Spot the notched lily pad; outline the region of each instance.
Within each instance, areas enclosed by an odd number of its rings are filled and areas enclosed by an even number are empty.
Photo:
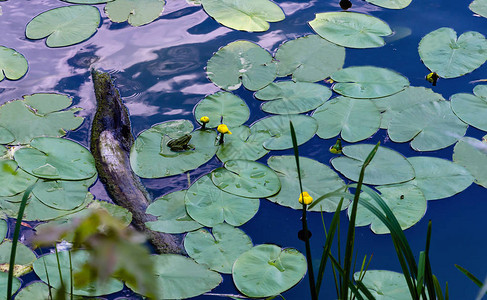
[[[165,0],[115,0],[107,3],[105,7],[105,12],[112,22],[123,22],[128,21],[129,24],[133,26],[141,26],[150,23],[156,19],[162,14],[165,4]]]
[[[454,94],[451,98],[451,106],[453,111],[462,121],[479,129],[487,132],[487,119],[484,117],[487,113],[487,85],[476,85],[473,90],[473,94],[462,93]]]
[[[484,187],[487,188],[487,170],[485,167],[487,164],[487,143],[470,137],[465,137],[458,141],[454,148],[453,159],[454,162],[466,168],[474,178],[475,183]]]
[[[28,65],[27,61],[23,55],[13,49],[2,46],[0,46],[0,82],[5,78],[12,80],[17,80],[24,76],[28,69]]]
[[[234,127],[239,126],[246,122],[250,115],[249,109],[245,102],[240,97],[228,92],[217,92],[217,93],[207,96],[195,106],[194,113],[196,120],[200,123],[200,118],[204,116],[208,116],[209,121],[206,125],[207,128],[214,128],[222,123],[227,125],[229,127]]]
[[[223,162],[230,160],[239,159],[252,160],[254,161],[266,155],[270,151],[263,147],[263,143],[271,137],[269,133],[264,131],[252,133],[249,127],[243,125],[231,129],[232,133],[231,135],[226,135],[224,139],[224,143],[220,145],[216,154],[219,159]]]
[[[407,7],[413,1],[411,0],[365,0],[368,2],[375,5],[386,8],[391,9],[402,9]]]
[[[371,293],[374,298],[378,300],[388,300],[392,299],[397,300],[407,300],[411,299],[410,292],[406,281],[403,274],[395,272],[383,270],[367,270],[363,279],[362,282],[365,286]],[[355,280],[358,280],[362,273],[363,272],[356,272],[354,275]]]
[[[32,184],[37,180],[37,178],[27,173],[18,167],[18,165],[15,161],[11,160],[0,160],[0,197],[6,197],[15,195],[24,191]]]
[[[475,13],[485,18],[487,18],[487,1],[483,0],[475,0],[471,2],[469,6],[469,9]]]

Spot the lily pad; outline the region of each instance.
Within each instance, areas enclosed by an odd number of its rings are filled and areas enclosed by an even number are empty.
[[[368,2],[375,5],[386,8],[391,9],[401,9],[405,8],[411,4],[412,0],[365,0]]]
[[[28,69],[28,65],[27,61],[23,55],[13,49],[2,46],[0,46],[0,82],[5,78],[12,80],[17,80],[24,76]]]
[[[454,113],[463,121],[483,131],[487,131],[487,121],[484,117],[487,113],[487,85],[476,85],[473,90],[474,95],[465,93],[454,94],[451,98],[451,106]]]
[[[146,222],[147,227],[152,230],[162,232],[174,234],[192,231],[204,226],[195,221],[187,214],[185,206],[185,200],[186,190],[181,190],[171,193],[170,193],[158,198],[147,208],[146,213],[157,216],[157,221]]]
[[[187,213],[196,221],[208,227],[212,227],[225,221],[227,223],[234,226],[238,226],[242,225],[251,219],[258,211],[260,202],[259,199],[255,199],[238,196],[223,191],[215,186],[211,180],[210,175],[206,175],[197,180],[187,191],[185,200]]]
[[[322,80],[328,77],[334,72],[342,68],[345,60],[345,49],[342,47],[329,42],[317,35],[309,35],[307,36],[288,41],[282,44],[277,50],[275,57],[278,67],[278,76],[282,77],[292,74],[293,81],[308,82],[314,82]]]
[[[323,195],[337,190],[343,187],[342,193],[346,191],[344,181],[331,169],[327,166],[315,160],[304,157],[300,157],[300,162],[303,191],[308,192],[310,196],[316,199]],[[277,174],[281,183],[281,191],[276,195],[271,197],[267,197],[267,199],[278,204],[295,209],[302,209],[302,204],[298,201],[300,188],[295,160],[294,156],[273,156],[268,159],[267,163]],[[340,199],[336,198],[327,198],[311,209],[311,211],[318,211],[335,212]],[[341,208],[344,209],[349,205],[345,200]]]
[[[444,27],[431,32],[423,37],[419,44],[418,51],[423,62],[432,72],[436,72],[440,77],[447,78],[455,78],[471,72],[484,64],[487,59],[487,41],[483,35],[477,32],[471,31],[463,33],[458,39],[455,31],[450,28]]]
[[[225,163],[224,168],[215,169],[211,174],[211,178],[214,184],[220,189],[231,194],[251,198],[262,198],[271,196],[277,193],[281,187],[278,176],[268,167],[262,164],[253,161],[243,160],[230,160]]]
[[[337,97],[328,101],[316,109],[312,116],[318,121],[318,129],[317,134],[320,138],[327,139],[334,137],[341,133],[341,137],[348,142],[355,142],[369,138],[379,129],[381,117],[378,107],[371,100],[355,99],[344,97]]]
[[[411,180],[415,177],[414,169],[407,159],[399,153],[391,149],[384,147],[379,147],[376,154],[366,169],[364,175],[364,183],[374,185],[384,185],[405,182]],[[358,144],[344,147],[342,151],[345,156],[337,157],[331,160],[333,167],[347,178],[356,182],[358,181],[361,168],[365,159],[376,145],[369,144]]]
[[[297,114],[310,111],[318,107],[331,97],[332,93],[330,89],[322,85],[313,83],[304,82],[282,81],[280,82],[272,83],[255,93],[255,97],[260,100],[271,100],[262,104],[261,109],[266,112],[274,114]]]
[[[371,48],[383,46],[385,43],[382,37],[391,35],[392,31],[387,23],[375,17],[364,14],[352,12],[329,12],[325,13],[317,13],[315,19],[309,22],[314,31],[324,38],[340,46],[354,48]]]
[[[37,258],[33,251],[28,247],[19,241],[17,244],[15,262],[16,265],[24,265],[22,266],[31,265]],[[10,259],[12,247],[12,241],[7,240],[0,244],[0,264],[10,264]]]
[[[206,125],[207,128],[214,128],[222,123],[227,125],[230,128],[242,125],[244,123],[248,120],[250,113],[249,109],[245,102],[240,97],[228,92],[218,92],[206,97],[196,105],[194,112],[195,118],[199,121],[201,117],[205,116],[209,117],[209,121]]]
[[[261,32],[269,29],[269,22],[276,22],[284,20],[285,16],[282,10],[278,5],[271,1],[265,0],[242,1],[238,0],[201,0],[201,4],[206,12],[219,23],[230,28],[244,31],[255,32]]]
[[[211,233],[204,229],[188,233],[184,240],[184,247],[189,256],[199,263],[206,265],[211,269],[221,273],[232,274],[232,268],[235,261],[242,253],[252,248],[253,246],[251,239],[241,230],[226,224],[218,224],[213,227]]]
[[[100,4],[110,2],[115,0],[62,0],[60,1],[76,4]]]
[[[270,134],[271,137],[264,142],[263,145],[267,150],[281,150],[288,149],[293,147],[290,129],[290,121],[292,121],[295,131],[298,145],[303,144],[313,137],[318,128],[318,123],[314,118],[304,115],[278,115],[264,118],[254,123],[251,127],[251,134],[257,134],[262,132]]]
[[[0,144],[7,144],[12,142],[15,141],[15,137],[7,128],[3,127],[0,126]],[[2,145],[0,148],[0,156],[2,156],[6,154],[7,152],[7,148],[6,148]]]
[[[409,157],[408,159],[415,171],[416,177],[411,183],[419,187],[427,200],[433,200],[445,198],[452,196],[462,191],[471,185],[474,179],[472,175],[463,167],[448,160],[432,157],[421,157]]]
[[[410,300],[411,298],[409,289],[406,281],[403,274],[395,272],[383,270],[367,270],[363,279],[362,282],[376,300]],[[356,272],[354,275],[355,280],[358,280],[362,272]]]
[[[6,220],[4,219],[0,219],[0,242],[4,240],[6,238],[8,231],[8,225]]]
[[[11,196],[22,192],[26,190],[26,188],[35,182],[37,178],[27,173],[21,169],[19,169],[17,163],[11,160],[0,160],[0,182],[2,183],[0,186],[0,197]]]
[[[7,296],[6,294],[8,283],[8,273],[6,272],[0,272],[0,291],[5,291],[5,293],[1,293],[0,295],[0,299],[3,300],[7,300]],[[18,278],[14,277],[13,276],[13,280],[12,289],[13,293],[14,293],[20,288],[21,284],[20,280]]]
[[[295,249],[289,248],[282,249],[276,245],[265,244],[256,246],[245,252],[235,261],[232,272],[234,282],[238,290],[246,296],[258,298],[277,295],[289,289],[299,282],[306,272],[306,259],[300,252]]]
[[[101,19],[99,11],[96,7],[87,5],[74,5],[61,7],[49,10],[40,14],[35,17],[27,24],[25,33],[27,38],[32,39],[41,39],[47,37],[46,44],[49,47],[61,47],[73,45],[84,41],[90,38],[97,30]]]
[[[453,112],[448,101],[434,101],[421,104],[417,104],[394,115],[394,117],[390,122],[388,128],[388,133],[391,140],[395,142],[406,142],[411,140],[411,147],[417,151],[431,151],[441,149],[449,146],[465,135],[468,125],[461,121]]]
[[[333,90],[341,95],[356,98],[378,98],[388,96],[400,92],[410,85],[407,78],[396,72],[388,69],[370,66],[358,66],[356,67],[350,67],[337,71],[331,75],[331,79],[337,82],[333,86]]]
[[[214,84],[223,89],[229,91],[238,89],[243,84],[245,88],[254,91],[258,90],[273,82],[277,75],[277,67],[270,53],[256,44],[246,41],[237,41],[228,44],[217,51],[208,62],[207,67],[207,76]]]
[[[474,178],[475,183],[484,187],[487,188],[487,169],[484,167],[487,163],[487,143],[478,140],[470,137],[465,137],[458,141],[454,148],[453,159],[454,162],[466,168]]]
[[[487,18],[487,1],[483,0],[474,0],[474,1],[470,3],[469,8],[470,10],[479,15],[483,17]]]
[[[141,26],[150,23],[159,17],[163,12],[165,4],[165,0],[117,0],[106,3],[105,12],[112,22],[123,22],[128,21],[129,24],[133,26]]]
[[[258,132],[251,134],[250,128],[242,125],[238,127],[232,128],[232,135],[225,135],[224,142],[219,148],[216,154],[219,159],[223,162],[230,160],[239,159],[252,160],[254,161],[266,155],[270,151],[263,147],[263,143],[271,137],[268,132]]]

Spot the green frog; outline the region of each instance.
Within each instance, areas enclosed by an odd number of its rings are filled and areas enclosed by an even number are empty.
[[[179,152],[191,149],[195,149],[194,148],[189,142],[191,140],[192,136],[188,134],[186,134],[182,136],[181,137],[170,140],[166,145],[170,148],[170,150],[175,152]]]

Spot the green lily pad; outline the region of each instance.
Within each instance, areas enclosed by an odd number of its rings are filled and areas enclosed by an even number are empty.
[[[250,128],[246,126],[240,126],[231,129],[233,134],[229,135],[225,135],[224,144],[220,145],[216,154],[219,159],[223,162],[230,160],[239,159],[252,160],[254,161],[266,155],[270,151],[263,147],[263,143],[270,138],[269,132],[256,132],[252,135]]]
[[[0,272],[0,291],[5,291],[4,293],[0,293],[0,299],[3,300],[7,300],[7,296],[6,294],[8,283],[8,273],[6,272]],[[14,277],[13,276],[12,292],[14,293],[20,288],[21,284],[20,280],[18,278]]]
[[[56,180],[60,179],[67,180],[79,180],[91,178],[96,174],[95,162],[93,157],[87,149],[75,142],[66,139],[46,137],[40,137],[32,140],[30,144],[31,148],[22,148],[16,151],[14,155],[15,159],[21,168],[30,174],[37,177]]]
[[[289,289],[299,282],[306,272],[306,259],[297,249],[287,248],[282,249],[275,245],[263,244],[254,247],[244,253],[235,261],[232,272],[234,282],[238,290],[246,296],[258,298],[277,295]]]
[[[22,54],[18,52],[13,49],[2,46],[0,46],[0,82],[5,78],[12,80],[17,80],[24,76],[28,69],[28,62]]]
[[[410,291],[407,284],[403,274],[395,272],[383,270],[367,270],[363,279],[362,282],[376,300],[410,300],[411,298]],[[359,279],[361,272],[356,272],[354,275],[355,280]]]
[[[193,126],[189,120],[175,120],[158,124],[143,132],[138,136],[130,152],[130,160],[133,171],[140,177],[149,178],[154,178],[165,177],[179,174],[197,168],[212,158],[218,149],[215,145],[216,134],[214,131],[202,130],[197,130],[191,133]],[[189,143],[195,148],[179,152],[172,152],[166,144],[172,139],[180,137],[186,134],[191,134],[192,138]]]
[[[487,163],[487,143],[478,140],[470,137],[465,137],[458,141],[454,148],[453,161],[467,169],[474,178],[475,183],[484,187],[487,188],[487,169],[484,167]]]
[[[317,134],[320,138],[327,139],[334,137],[341,133],[341,137],[348,142],[355,142],[366,139],[373,135],[379,129],[381,118],[380,112],[374,101],[368,100],[356,99],[345,97],[337,97],[328,101],[318,108],[311,116],[316,119],[318,123],[318,127]]]
[[[318,124],[315,119],[306,115],[278,115],[264,118],[254,123],[251,127],[251,134],[265,133],[270,134],[271,137],[264,142],[263,145],[267,150],[281,150],[288,149],[293,147],[290,129],[290,121],[292,121],[295,131],[298,145],[303,144],[313,137],[318,128]]]
[[[405,182],[411,180],[415,177],[414,169],[407,159],[399,153],[391,149],[384,147],[379,147],[377,152],[365,171],[364,176],[364,183],[374,185],[384,185]],[[330,161],[333,167],[347,178],[356,182],[358,181],[361,167],[366,158],[375,146],[371,144],[359,144],[343,147],[342,152],[345,156],[336,157]]]
[[[110,2],[115,0],[61,0],[61,1],[69,3],[78,4],[100,4]]]
[[[271,54],[256,44],[246,41],[237,41],[228,44],[217,51],[208,62],[207,67],[207,76],[214,84],[223,89],[229,91],[238,89],[243,84],[245,88],[254,91],[258,90],[273,82],[276,77],[277,70],[277,66],[273,60]]]
[[[187,214],[185,206],[185,200],[186,190],[181,190],[171,193],[170,193],[158,198],[148,206],[146,213],[157,216],[157,221],[146,222],[147,227],[152,230],[162,232],[174,234],[192,231],[204,226],[195,221]]]
[[[279,191],[281,187],[279,179],[272,169],[262,164],[253,161],[243,160],[233,160],[225,162],[224,168],[216,168],[211,174],[211,179],[218,188],[228,193],[244,197],[253,198],[262,198],[274,195]]]
[[[307,35],[307,36],[288,41],[282,44],[277,50],[275,57],[278,67],[278,76],[282,77],[292,74],[293,81],[308,82],[314,82],[322,80],[328,77],[334,72],[342,68],[345,60],[345,49],[342,47],[329,42],[317,35]]]
[[[448,160],[432,157],[421,157],[409,157],[408,159],[415,171],[416,177],[411,183],[419,187],[427,200],[433,200],[445,198],[452,196],[462,191],[471,185],[474,179],[472,175],[463,167]]]
[[[15,262],[16,265],[22,265],[24,266],[31,265],[37,258],[33,251],[28,247],[19,241],[17,244]],[[10,264],[10,259],[12,247],[12,241],[8,240],[0,243],[0,264]]]
[[[221,276],[217,273],[210,270],[206,267],[197,263],[191,259],[180,255],[172,254],[164,254],[151,256],[155,270],[154,279],[157,283],[155,284],[158,288],[158,295],[160,295],[160,299],[179,299],[195,297],[211,290],[220,284],[222,280]],[[126,284],[137,293],[141,293],[144,291],[139,291],[129,283]]]
[[[282,10],[278,5],[271,1],[265,0],[242,1],[238,0],[201,0],[201,4],[206,12],[219,23],[230,28],[244,31],[255,32],[261,32],[269,29],[269,22],[276,22],[284,20],[285,16]]]
[[[217,93],[207,96],[195,106],[194,113],[196,119],[199,123],[200,118],[204,116],[208,116],[210,121],[206,124],[206,128],[214,128],[223,123],[230,127],[240,126],[248,120],[250,113],[249,109],[245,102],[240,97],[228,92],[217,92]]]
[[[408,184],[401,184],[375,187],[381,193],[381,197],[391,210],[398,221],[403,230],[412,226],[420,220],[426,211],[427,203],[425,197],[420,188],[412,184],[406,183]],[[377,218],[374,214],[364,207],[359,203],[356,219],[356,226],[365,226],[370,224],[370,227],[373,232],[377,234],[384,234],[389,233],[389,230],[380,219]],[[382,210],[374,200],[366,193],[362,193],[360,200],[362,201],[366,201],[375,206],[377,209]],[[349,206],[348,214],[350,218],[351,210]]]
[[[395,142],[406,142],[411,140],[411,147],[417,151],[431,151],[441,149],[449,146],[465,135],[468,125],[461,121],[453,112],[448,101],[434,101],[421,104],[417,104],[394,115],[394,117],[390,122],[388,128],[388,133],[391,140]]]
[[[280,82],[272,83],[255,93],[255,97],[260,100],[272,100],[262,104],[261,109],[266,112],[274,114],[297,114],[310,111],[321,105],[328,99],[331,97],[332,93],[330,89],[322,85],[313,83],[304,82],[282,81]]]
[[[223,191],[215,186],[211,180],[210,175],[206,175],[197,180],[187,191],[185,201],[187,213],[196,221],[208,227],[212,227],[225,221],[227,223],[234,226],[238,226],[242,225],[251,219],[258,211],[260,202],[259,199],[255,199],[238,196]]]
[[[242,253],[252,248],[253,246],[251,239],[241,230],[226,224],[218,224],[213,227],[211,233],[204,229],[188,233],[184,240],[184,247],[189,256],[199,263],[206,265],[211,269],[221,273],[232,274],[232,268],[235,261]]]
[[[7,128],[3,127],[0,126],[0,144],[7,144],[12,142],[15,141],[15,136]],[[7,151],[7,149],[3,146],[1,146],[1,152],[4,154],[0,154],[0,156],[3,156]]]
[[[422,61],[432,72],[436,72],[440,77],[447,78],[455,78],[471,72],[484,64],[487,59],[487,41],[483,35],[477,32],[471,31],[463,33],[458,39],[455,31],[450,28],[443,27],[432,32],[423,37],[419,44],[418,50]]]
[[[475,13],[483,17],[487,18],[487,1],[483,0],[475,0],[471,2],[469,6],[469,9]]]
[[[0,219],[0,242],[4,240],[6,238],[8,231],[8,225],[6,220],[4,219]]]
[[[341,95],[356,98],[378,98],[388,96],[400,92],[410,85],[407,78],[396,72],[388,69],[370,66],[359,66],[357,67],[349,67],[336,72],[331,75],[331,79],[337,82],[333,86],[333,90]]]
[[[87,5],[74,5],[61,7],[49,10],[40,14],[35,17],[27,24],[25,33],[27,38],[32,39],[41,39],[47,37],[46,44],[49,47],[61,47],[73,45],[84,41],[90,38],[97,30],[101,19],[99,11],[96,7]]]
[[[487,131],[487,120],[483,117],[487,112],[487,85],[476,85],[473,90],[474,95],[465,93],[461,93],[455,94],[451,97],[451,107],[454,113],[463,121],[483,131]]]
[[[368,2],[375,5],[386,8],[391,9],[401,9],[405,8],[411,4],[412,0],[365,0]]]
[[[310,196],[316,199],[323,195],[337,190],[343,187],[342,193],[346,191],[345,183],[334,171],[327,166],[315,160],[304,157],[300,157],[301,177],[304,191],[308,192]],[[281,191],[276,195],[271,197],[267,197],[267,199],[278,204],[295,209],[302,209],[302,204],[298,201],[300,188],[295,160],[295,156],[273,156],[268,159],[267,163],[277,174],[281,183]],[[313,211],[318,211],[335,212],[341,198],[326,198],[310,210]],[[348,202],[344,202],[341,209],[345,209],[348,205]]]
[[[354,48],[371,48],[383,46],[385,43],[382,37],[391,35],[392,31],[387,23],[375,17],[364,14],[352,12],[329,12],[325,13],[317,13],[315,19],[309,22],[314,31],[324,38],[340,46]]]
[[[159,17],[163,12],[165,4],[165,0],[117,0],[106,3],[105,12],[112,22],[123,22],[128,21],[129,24],[133,26],[141,26],[150,23]]]
[[[26,188],[35,182],[37,178],[27,173],[21,169],[19,169],[17,163],[11,160],[0,160],[0,182],[2,183],[0,186],[0,197],[11,196],[22,192],[26,190]]]

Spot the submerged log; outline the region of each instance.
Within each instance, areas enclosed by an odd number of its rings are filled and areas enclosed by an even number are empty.
[[[136,229],[145,234],[153,245],[158,253],[182,253],[181,241],[176,236],[152,231],[145,226],[146,221],[156,221],[155,217],[145,213],[146,208],[151,202],[151,198],[138,178],[131,169],[129,157],[130,150],[134,142],[128,112],[117,90],[108,74],[92,70],[92,78],[94,85],[97,107],[91,128],[90,150],[94,156],[99,177],[111,198],[115,203],[129,210],[133,217],[132,223]]]

